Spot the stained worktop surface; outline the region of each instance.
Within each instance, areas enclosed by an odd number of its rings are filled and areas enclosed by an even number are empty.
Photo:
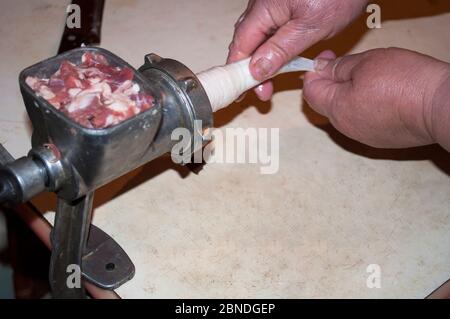
[[[280,165],[278,174],[262,175],[258,164],[209,164],[197,175],[171,162],[170,158],[160,158],[99,189],[96,195],[93,222],[115,238],[127,252],[136,265],[135,278],[116,290],[123,298],[198,297],[363,297],[424,297],[450,277],[450,156],[438,147],[393,151],[372,149],[347,139],[335,131],[324,118],[316,114],[302,101],[299,74],[280,77],[275,81],[276,93],[271,103],[258,102],[251,93],[244,101],[214,115],[216,126],[222,130],[228,127],[280,128]],[[224,62],[233,30],[233,24],[245,7],[245,1],[235,0],[155,1],[107,0],[105,8],[102,32],[102,45],[137,67],[141,65],[145,54],[152,52],[179,60],[196,72]],[[0,87],[3,95],[0,110],[0,141],[16,157],[26,154],[30,146],[31,129],[19,91],[17,77],[22,69],[56,53],[64,21],[65,1],[31,1],[19,0],[12,3],[1,1]],[[330,48],[341,54],[379,47],[398,46],[426,53],[450,62],[450,4],[446,1],[417,1],[417,7],[403,9],[400,2],[382,1],[382,28],[368,31],[363,18],[338,37],[308,50],[305,55],[312,58],[321,49]],[[381,272],[381,288],[367,288],[367,266],[377,264]],[[34,201],[52,219],[52,202],[47,194]]]

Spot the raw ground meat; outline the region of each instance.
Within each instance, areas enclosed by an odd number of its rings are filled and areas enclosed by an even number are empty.
[[[65,114],[84,127],[100,129],[115,125],[148,109],[154,105],[154,100],[152,96],[142,90],[138,83],[133,81],[134,71],[127,67],[112,67],[103,55],[92,52],[85,52],[82,57],[80,63],[76,65],[68,61],[62,61],[59,70],[48,78],[27,77],[26,82],[37,94],[47,100],[54,107]]]

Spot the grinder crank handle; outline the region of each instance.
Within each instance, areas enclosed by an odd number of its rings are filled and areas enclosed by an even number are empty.
[[[8,152],[4,146],[0,143],[0,166],[3,166],[9,163],[14,161],[14,157]]]
[[[17,196],[15,188],[11,181],[8,179],[2,179],[2,183],[0,183],[0,204],[4,202],[8,202],[16,198]],[[2,167],[14,161],[14,157],[8,152],[0,142],[0,167]]]
[[[211,104],[213,112],[223,108],[234,102],[241,94],[261,83],[261,82],[254,79],[250,72],[249,66],[251,58],[246,59],[233,63],[227,65],[214,67],[196,74],[206,92]],[[274,76],[284,73],[302,71],[314,71],[315,64],[313,60],[301,57],[297,57],[281,68]]]

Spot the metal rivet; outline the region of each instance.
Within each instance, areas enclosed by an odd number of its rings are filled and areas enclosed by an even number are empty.
[[[180,84],[185,91],[189,93],[192,89],[194,89],[197,85],[196,81],[191,77],[187,77],[189,78],[182,79]]]

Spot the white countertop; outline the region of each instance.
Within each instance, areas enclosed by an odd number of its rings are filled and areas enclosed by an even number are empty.
[[[256,164],[209,164],[197,176],[173,164],[169,158],[158,159],[101,188],[96,194],[94,222],[118,241],[136,264],[136,277],[116,291],[124,298],[199,297],[345,297],[424,297],[450,277],[450,158],[448,153],[438,147],[399,151],[374,150],[349,140],[338,133],[302,102],[299,75],[281,76],[276,82],[276,93],[271,103],[260,103],[251,95],[239,104],[235,104],[215,115],[216,127],[280,127],[280,172],[273,175],[261,175]],[[224,62],[235,22],[246,4],[243,0],[150,1],[108,0],[105,7],[101,46],[119,55],[136,67],[141,65],[145,54],[152,52],[179,60],[196,72]],[[23,68],[55,54],[58,47],[64,21],[65,1],[47,0],[32,1],[19,0],[12,2],[0,1],[0,55],[0,85],[2,96],[0,115],[0,142],[16,157],[26,154],[30,146],[31,129],[19,91],[17,77]],[[382,3],[383,28],[364,33],[365,25],[361,22],[338,37],[318,46],[335,50],[340,54],[378,47],[395,46],[413,49],[450,62],[450,13],[440,14],[442,9],[450,10],[448,1],[424,2],[413,8],[397,9],[400,4]],[[381,288],[368,289],[366,266],[377,263],[381,270]],[[35,201],[41,209],[54,210],[48,196],[41,196]],[[305,53],[310,57],[320,49],[316,48]]]

